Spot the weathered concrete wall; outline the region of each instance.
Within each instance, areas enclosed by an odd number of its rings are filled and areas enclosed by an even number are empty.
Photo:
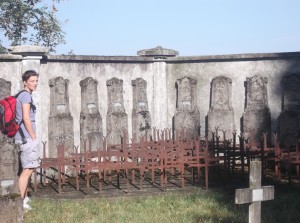
[[[50,93],[49,80],[58,77],[62,77],[69,80],[68,87],[70,112],[74,122],[74,145],[80,145],[80,141],[81,81],[88,77],[95,79],[98,83],[97,88],[99,101],[98,106],[102,118],[103,130],[103,136],[107,135],[106,122],[108,103],[108,94],[106,82],[114,77],[123,81],[123,91],[124,105],[128,120],[129,137],[132,138],[132,128],[133,92],[132,81],[140,77],[147,82],[146,90],[152,127],[160,129],[171,128],[176,109],[176,100],[177,94],[175,86],[177,80],[185,77],[189,77],[196,80],[197,107],[200,113],[201,136],[205,136],[206,128],[206,120],[210,105],[211,81],[218,76],[224,76],[232,79],[232,106],[234,113],[234,127],[239,134],[240,130],[240,121],[245,109],[245,81],[256,74],[267,78],[268,101],[270,110],[273,130],[277,127],[277,119],[281,113],[282,91],[280,84],[282,77],[294,72],[300,73],[300,53],[256,54],[249,54],[214,56],[181,57],[163,52],[158,55],[154,53],[142,54],[133,57],[121,56],[59,56],[41,55],[40,51],[36,57],[33,53],[18,53],[22,55],[0,55],[0,64],[1,70],[0,77],[12,83],[12,94],[16,93],[22,88],[21,73],[28,69],[36,69],[40,74],[39,87],[32,97],[37,106],[37,121],[38,137],[43,141],[48,141],[48,120],[50,113]]]
[[[188,75],[197,80],[197,103],[200,111],[201,129],[201,134],[205,134],[205,119],[209,111],[211,82],[215,77],[222,76],[229,77],[232,81],[232,105],[234,112],[234,125],[238,134],[240,130],[240,118],[242,117],[245,107],[245,88],[244,83],[247,77],[251,77],[255,75],[259,75],[268,78],[268,100],[271,113],[272,124],[271,128],[274,130],[277,126],[277,119],[281,111],[282,96],[281,81],[282,77],[293,73],[299,73],[300,63],[300,53],[281,53],[277,54],[259,54],[237,55],[218,56],[198,57],[178,57],[167,60],[168,90],[168,117],[172,116],[175,106],[173,98],[176,98],[176,93],[174,90],[174,82],[178,79]]]
[[[131,61],[130,63],[125,61],[127,58],[112,58],[117,61],[111,62],[99,57],[89,58],[92,60],[81,62],[87,58],[81,57],[51,57],[50,55],[45,62],[41,64],[40,74],[41,74],[38,92],[42,90],[43,92],[41,102],[41,112],[45,118],[42,118],[42,126],[48,127],[47,118],[49,115],[49,100],[50,92],[48,84],[48,79],[61,76],[69,80],[69,102],[71,115],[74,119],[74,141],[75,145],[80,145],[80,124],[79,120],[81,108],[81,94],[80,81],[88,77],[91,77],[98,81],[97,90],[98,91],[99,103],[98,107],[102,118],[103,128],[103,135],[107,136],[106,122],[106,118],[108,110],[108,92],[106,82],[114,77],[123,80],[123,91],[124,105],[128,118],[128,129],[132,129],[131,123],[131,115],[133,107],[132,102],[133,94],[131,81],[137,78],[143,77],[143,79],[147,81],[147,93],[149,102],[150,113],[154,115],[153,120],[153,126],[160,128],[164,127],[162,119],[164,111],[155,114],[155,106],[160,105],[153,102],[155,99],[161,103],[161,99],[167,95],[153,95],[153,87],[166,89],[165,84],[162,88],[160,83],[155,87],[153,83],[155,78],[163,72],[157,70],[155,64],[147,62],[140,63]],[[47,140],[48,135],[47,128],[43,128],[43,131],[40,133],[43,140]],[[164,109],[162,103],[159,109]],[[57,58],[61,61],[56,61]]]

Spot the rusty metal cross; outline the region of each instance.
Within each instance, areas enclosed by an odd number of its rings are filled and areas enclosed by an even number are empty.
[[[235,203],[238,204],[251,203],[249,207],[249,223],[260,223],[261,221],[261,201],[272,200],[274,199],[274,186],[261,186],[261,161],[251,161],[250,166],[250,171],[249,188],[241,189],[236,189],[235,194]]]

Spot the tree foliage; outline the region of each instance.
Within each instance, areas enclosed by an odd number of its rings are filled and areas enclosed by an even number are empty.
[[[55,52],[55,47],[60,44],[64,44],[65,43],[63,30],[62,30],[60,21],[56,18],[54,4],[52,10],[49,9],[47,5],[42,5],[43,0],[0,0],[0,32],[3,32],[4,36],[9,40],[11,45],[13,46],[25,44],[32,44],[44,46],[49,47],[49,52]],[[0,49],[3,48],[0,40]],[[60,0],[55,0],[55,2],[60,2]]]
[[[7,49],[6,48],[2,46],[1,41],[0,39],[0,54],[6,54],[7,53]]]

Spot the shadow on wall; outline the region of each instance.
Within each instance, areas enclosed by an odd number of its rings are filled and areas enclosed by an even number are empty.
[[[281,103],[281,113],[278,119],[278,127],[280,138],[280,143],[287,145],[295,145],[300,138],[300,80],[300,71],[293,70],[283,77],[281,81],[282,92]]]
[[[256,131],[255,136],[257,142],[261,142],[261,136],[263,132],[268,132],[268,142],[273,144],[273,132],[278,132],[280,137],[280,142],[283,144],[294,144],[300,137],[300,72],[299,65],[294,59],[286,66],[282,72],[277,74],[275,78],[275,88],[274,85],[271,97],[268,94],[268,83],[269,81],[264,74],[251,76],[244,82],[245,90],[244,113],[240,120],[240,131],[244,133],[248,133],[252,130]],[[210,99],[209,104],[211,112],[213,107],[226,104],[226,96],[230,101],[230,93],[219,85],[215,86],[212,80],[210,88]],[[208,136],[218,127],[224,125],[229,125],[228,120],[230,120],[229,115],[226,119],[226,115],[222,109],[215,109],[217,116],[222,118],[214,123],[214,128],[210,127],[213,120],[209,115],[205,116],[205,135]],[[278,110],[281,110],[280,115],[276,117],[272,116],[268,104],[273,103],[270,98],[279,99]],[[271,80],[273,77],[268,75]]]

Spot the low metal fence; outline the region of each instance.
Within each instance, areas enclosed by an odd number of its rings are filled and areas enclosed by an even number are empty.
[[[57,146],[57,158],[47,158],[45,154],[46,142],[43,143],[44,151],[41,161],[40,171],[35,175],[34,186],[36,191],[38,183],[37,176],[40,173],[42,185],[46,185],[47,172],[51,169],[56,171],[56,177],[51,177],[56,181],[58,186],[57,190],[60,194],[63,186],[66,182],[66,177],[72,175],[75,180],[77,190],[80,190],[80,181],[84,180],[86,184],[86,189],[89,190],[92,182],[91,178],[96,176],[97,187],[100,192],[105,185],[112,185],[113,175],[116,179],[116,186],[120,189],[120,177],[122,176],[126,183],[126,190],[130,191],[130,184],[134,184],[141,190],[144,184],[146,175],[150,180],[151,184],[157,184],[163,190],[167,189],[169,180],[176,178],[180,183],[180,187],[184,188],[187,174],[192,175],[193,182],[199,184],[202,176],[200,172],[204,171],[205,187],[207,190],[209,186],[209,168],[222,166],[228,174],[234,173],[238,167],[244,175],[249,168],[250,160],[258,158],[262,161],[264,171],[268,168],[273,168],[276,177],[281,177],[282,169],[283,165],[291,174],[290,168],[295,167],[297,176],[299,176],[300,157],[299,146],[299,141],[292,145],[286,146],[280,145],[278,138],[278,134],[274,133],[272,145],[268,145],[267,133],[262,134],[262,140],[258,146],[254,141],[253,137],[245,138],[242,133],[237,137],[237,133],[233,133],[233,140],[221,140],[217,134],[213,134],[211,141],[207,137],[202,140],[196,136],[187,135],[185,131],[178,132],[172,137],[171,129],[167,129],[161,130],[153,129],[151,140],[146,134],[137,141],[131,140],[130,144],[126,132],[124,132],[121,144],[111,145],[107,144],[105,136],[102,143],[96,151],[92,151],[89,140],[85,140],[83,152],[79,152],[77,147],[73,153],[65,154],[67,150],[63,144]]]
[[[129,184],[138,184],[139,189],[142,189],[146,173],[151,176],[151,183],[154,184],[156,179],[159,179],[159,184],[162,189],[166,189],[169,180],[175,178],[180,181],[180,186],[184,189],[186,171],[192,172],[194,181],[200,182],[201,170],[204,167],[205,177],[205,187],[208,188],[208,167],[217,165],[220,159],[211,154],[208,148],[208,140],[201,140],[197,138],[187,136],[184,132],[178,133],[174,139],[171,138],[171,133],[169,129],[161,130],[154,129],[153,139],[149,140],[145,137],[140,138],[138,142],[127,143],[127,136],[125,131],[124,133],[122,143],[114,145],[108,145],[105,137],[103,140],[103,145],[99,146],[98,150],[92,151],[88,144],[88,140],[85,141],[84,151],[65,154],[66,149],[63,144],[57,146],[57,158],[46,158],[45,153],[46,143],[43,143],[44,147],[44,154],[41,160],[41,170],[38,174],[42,175],[42,184],[46,185],[47,171],[50,169],[57,171],[57,180],[59,194],[66,180],[67,172],[72,172],[75,178],[76,185],[76,189],[79,190],[80,181],[83,175],[88,191],[91,183],[91,176],[97,174],[98,186],[100,192],[104,185],[108,185],[112,183],[112,173],[114,172],[117,177],[117,187],[120,187],[119,180],[121,175],[125,177],[127,191],[129,191]],[[37,189],[38,180],[34,180],[35,184],[34,188]]]

